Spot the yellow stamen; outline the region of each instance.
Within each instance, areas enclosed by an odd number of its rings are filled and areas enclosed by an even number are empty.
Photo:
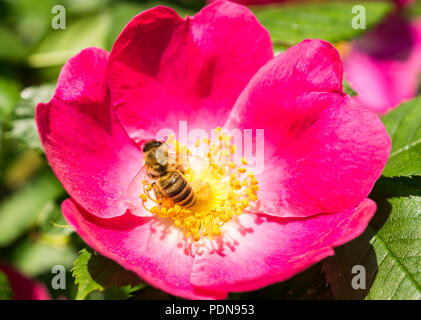
[[[188,209],[173,203],[170,198],[154,199],[149,193],[154,189],[148,181],[143,181],[143,192],[140,196],[144,209],[164,219],[172,219],[176,227],[182,229],[185,235],[197,241],[206,236],[213,238],[222,234],[224,225],[236,215],[241,215],[245,209],[249,207],[251,202],[257,201],[258,182],[255,176],[244,168],[238,168],[238,164],[233,162],[233,155],[236,151],[236,147],[230,144],[231,137],[222,133],[222,129],[218,126],[215,130],[217,141],[212,143],[209,139],[203,137],[202,142],[210,146],[202,158],[208,164],[200,169],[191,166],[186,169],[185,176],[195,193],[196,197],[195,205]],[[188,151],[187,146],[181,146],[171,134],[166,143],[172,145],[176,151]],[[150,201],[158,204],[149,209],[145,206]],[[248,165],[247,159],[241,158],[241,165]],[[196,140],[195,146],[200,147],[201,140]]]
[[[223,137],[223,141],[228,144],[229,143],[230,143],[232,137],[228,135],[226,135]]]

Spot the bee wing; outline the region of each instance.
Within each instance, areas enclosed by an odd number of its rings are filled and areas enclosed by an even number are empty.
[[[127,190],[128,198],[128,208],[131,212],[133,214],[137,216],[151,216],[151,214],[143,209],[142,202],[141,198],[139,197],[143,192],[143,180],[150,180],[147,174],[147,168],[144,164],[136,175],[131,181],[128,186]]]
[[[145,163],[136,175],[131,181],[128,186],[127,192],[129,196],[129,198],[137,199],[142,192],[142,187],[144,179],[145,180],[149,180],[149,178],[147,174],[146,164]]]
[[[179,154],[173,153],[175,154],[171,154],[175,162],[175,167],[181,168],[178,167],[181,167],[186,172],[188,168],[192,168],[197,172],[202,172],[203,170],[207,170],[209,166],[209,162],[207,158],[205,158],[195,155],[184,153],[186,154]]]

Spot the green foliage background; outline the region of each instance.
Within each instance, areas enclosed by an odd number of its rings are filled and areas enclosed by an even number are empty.
[[[86,47],[95,46],[110,50],[114,41],[124,26],[133,16],[146,9],[161,4],[172,7],[182,16],[195,14],[204,4],[201,0],[186,0],[165,2],[94,0],[87,1],[81,0],[0,0],[0,259],[14,266],[28,276],[43,281],[54,298],[65,297],[69,299],[177,299],[145,284],[132,273],[87,248],[81,239],[67,226],[60,212],[60,204],[67,196],[46,162],[41,148],[34,121],[34,109],[37,103],[48,101],[54,90],[60,69],[67,59]],[[289,280],[254,292],[230,294],[229,299],[421,299],[421,97],[406,103],[382,118],[393,141],[392,154],[381,179],[377,183],[370,197],[378,203],[378,212],[363,235],[336,250],[336,254]],[[372,28],[394,10],[393,3],[385,1],[327,1],[307,4],[290,2],[281,6],[264,6],[252,8],[261,22],[270,32],[276,51],[280,52],[306,38],[321,38],[340,45],[360,36],[366,30],[355,30],[350,27],[352,7],[356,4],[366,5],[368,29]],[[351,267],[357,264],[366,265],[369,284],[365,290],[352,290],[351,285]],[[52,290],[51,285],[51,267],[57,264],[63,265],[68,271],[66,290]],[[51,29],[52,7],[56,4],[64,5],[67,13],[65,30]],[[12,297],[7,277],[0,271],[0,299],[8,299]],[[409,20],[421,15],[421,6],[418,2],[405,10]],[[355,95],[349,84],[345,83],[346,92]]]

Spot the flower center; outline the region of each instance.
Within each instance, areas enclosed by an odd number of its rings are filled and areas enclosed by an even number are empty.
[[[173,147],[178,161],[183,155],[187,155],[186,159],[184,177],[195,194],[195,201],[193,206],[187,208],[177,204],[171,197],[165,196],[159,199],[156,192],[154,197],[150,192],[154,190],[159,183],[143,180],[143,192],[140,196],[143,205],[146,210],[160,217],[172,219],[175,225],[183,230],[186,235],[196,241],[205,236],[212,238],[221,234],[221,228],[235,216],[241,215],[250,203],[257,200],[258,182],[253,173],[249,172],[245,167],[248,163],[245,158],[241,158],[241,163],[236,164],[232,160],[236,151],[236,146],[231,144],[231,136],[223,134],[221,128],[215,129],[216,141],[212,142],[206,138],[196,141],[195,148],[205,145],[203,153],[193,157],[187,146],[180,146],[179,142],[175,140],[172,134],[165,143]],[[146,205],[147,201],[156,203],[152,208],[148,209]]]

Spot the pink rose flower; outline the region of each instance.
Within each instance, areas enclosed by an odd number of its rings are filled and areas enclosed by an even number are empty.
[[[358,100],[378,113],[383,114],[396,107],[401,103],[416,96],[421,72],[421,20],[408,22],[399,14],[395,14],[360,39],[354,41],[349,54],[345,59],[345,75],[347,79],[358,94]]]
[[[289,1],[291,0],[229,0],[231,1],[239,4],[248,5],[258,5],[263,4],[276,3]],[[213,3],[221,0],[208,0],[208,3]]]
[[[367,197],[384,166],[390,151],[391,143],[383,125],[376,115],[345,94],[342,88],[342,62],[336,49],[329,43],[319,40],[306,40],[274,58],[269,34],[246,7],[223,1],[205,7],[193,17],[181,18],[171,8],[159,7],[142,12],[128,24],[117,39],[110,54],[98,48],[86,49],[66,63],[60,75],[52,101],[37,106],[36,119],[46,157],[71,198],[63,202],[62,210],[66,219],[92,248],[136,273],[153,286],[172,294],[188,298],[225,298],[228,292],[253,290],[287,279],[333,253],[332,249],[360,235],[376,210],[376,204]],[[149,209],[148,186],[130,187],[143,164],[142,144],[166,127],[177,132],[180,120],[187,121],[189,127],[210,130],[219,126],[225,129],[264,129],[264,171],[259,174],[246,176],[246,161],[210,168],[200,180],[207,188],[196,190],[198,202],[189,210],[175,206]],[[190,183],[195,183],[195,168],[191,169]],[[226,143],[225,136],[221,134],[221,142]]]
[[[414,3],[414,0],[392,0],[395,2],[400,6],[410,5],[410,4]]]
[[[275,3],[288,2],[286,1],[293,2],[305,2],[309,0],[260,0],[229,0],[240,4],[247,5],[259,5],[264,4]],[[394,1],[397,5],[401,6],[408,5],[414,2],[414,0],[391,0]],[[210,3],[213,3],[221,0],[209,0],[206,2]]]
[[[43,283],[30,279],[23,275],[19,272],[11,267],[4,264],[0,264],[0,269],[6,276],[8,280],[10,287],[12,291],[12,300],[50,300],[51,298],[47,289]]]

